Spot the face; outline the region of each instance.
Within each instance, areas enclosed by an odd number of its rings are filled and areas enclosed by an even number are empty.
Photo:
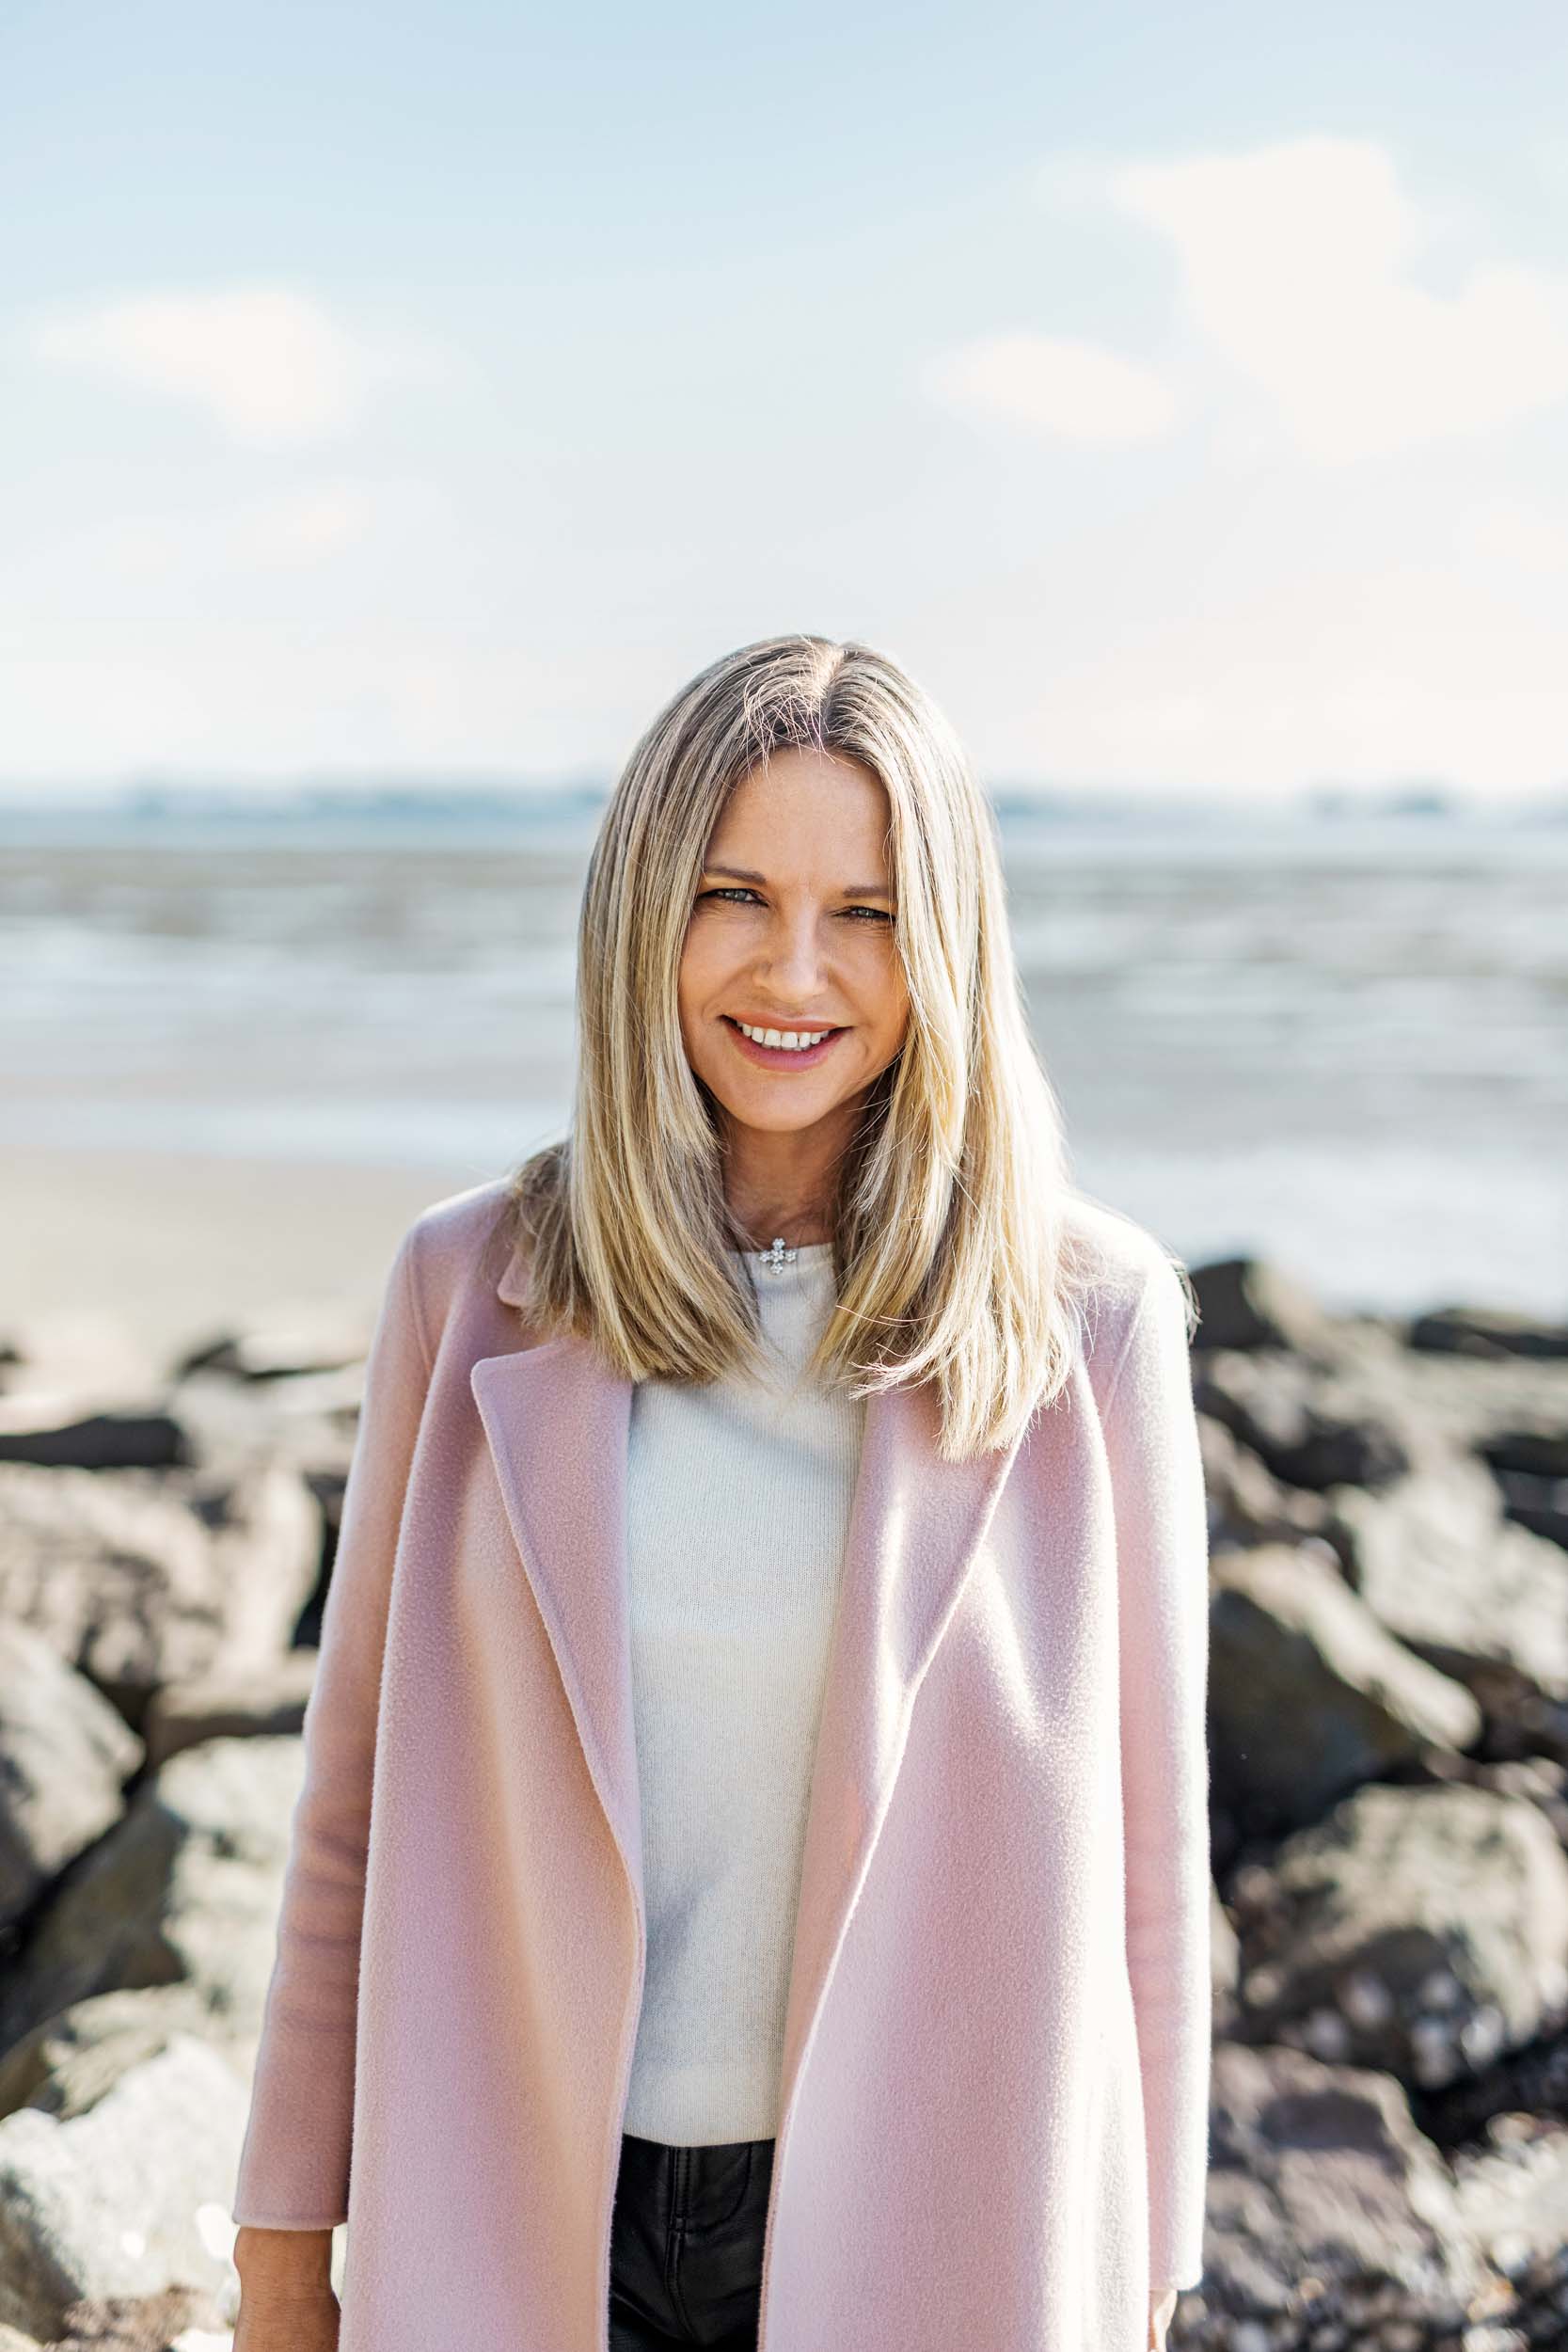
[[[889,814],[885,788],[869,771],[847,759],[791,749],[738,783],[707,843],[683,950],[677,989],[681,1030],[688,1058],[734,1126],[753,1137],[848,1135],[863,1093],[901,1048],[909,1017],[909,996],[894,936],[893,874],[884,841]],[[771,1046],[747,1038],[742,1027],[826,1037],[814,1046]]]

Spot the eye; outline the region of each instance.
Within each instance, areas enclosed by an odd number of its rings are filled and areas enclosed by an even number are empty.
[[[743,885],[716,886],[699,894],[699,900],[715,899],[736,903],[756,898],[756,893]],[[847,918],[871,917],[873,921],[887,924],[893,921],[891,914],[883,910],[863,905],[856,905],[844,911]]]

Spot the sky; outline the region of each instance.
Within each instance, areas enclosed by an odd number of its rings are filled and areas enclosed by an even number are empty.
[[[990,785],[1194,790],[1265,802],[1314,787],[1441,781],[1475,797],[1562,790],[1568,753],[1568,9],[1541,5],[1253,0],[1245,7],[928,5],[440,7],[3,0],[0,47],[0,787],[13,794],[127,781],[609,777],[666,697],[722,650],[791,628],[867,640],[903,662],[948,711]]]

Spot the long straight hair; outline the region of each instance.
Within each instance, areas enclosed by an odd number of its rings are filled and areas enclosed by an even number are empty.
[[[896,911],[894,934],[911,1001],[904,1044],[867,1092],[829,1212],[836,1304],[805,1373],[854,1396],[929,1380],[940,1401],[940,1454],[949,1460],[1008,1445],[1066,1384],[1099,1260],[1088,1225],[1075,1219],[1058,1104],[1031,1036],[1008,928],[994,814],[948,721],[894,660],[861,643],[795,633],[749,644],[716,660],[667,702],[637,742],[614,788],[592,850],[578,931],[578,1059],[569,1134],[522,1161],[509,1180],[501,1227],[526,1266],[526,1321],[540,1336],[578,1332],[626,1376],[703,1383],[762,1364],[755,1295],[743,1253],[754,1247],[727,1207],[718,1105],[687,1060],[677,1012],[677,969],[709,839],[735,786],[782,749],[808,749],[858,762],[883,785]]]

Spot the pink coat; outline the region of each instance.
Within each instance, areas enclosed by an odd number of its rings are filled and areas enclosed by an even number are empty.
[[[763,2352],[1146,2352],[1150,2291],[1201,2277],[1210,2051],[1206,1511],[1179,1283],[1148,1235],[1081,1202],[1112,1256],[1067,1391],[1007,1454],[942,1464],[926,1391],[870,1399],[805,1833],[762,2287]],[[425,1210],[400,1244],[376,1328],[310,1705],[278,1936],[233,2212],[237,2222],[315,2228],[349,2221],[341,2352],[606,2352],[611,2203],[646,1946],[626,1613],[623,1498],[631,1387],[574,1336],[529,1344],[515,1259],[498,1281],[482,1250],[503,1189],[495,1179]]]

